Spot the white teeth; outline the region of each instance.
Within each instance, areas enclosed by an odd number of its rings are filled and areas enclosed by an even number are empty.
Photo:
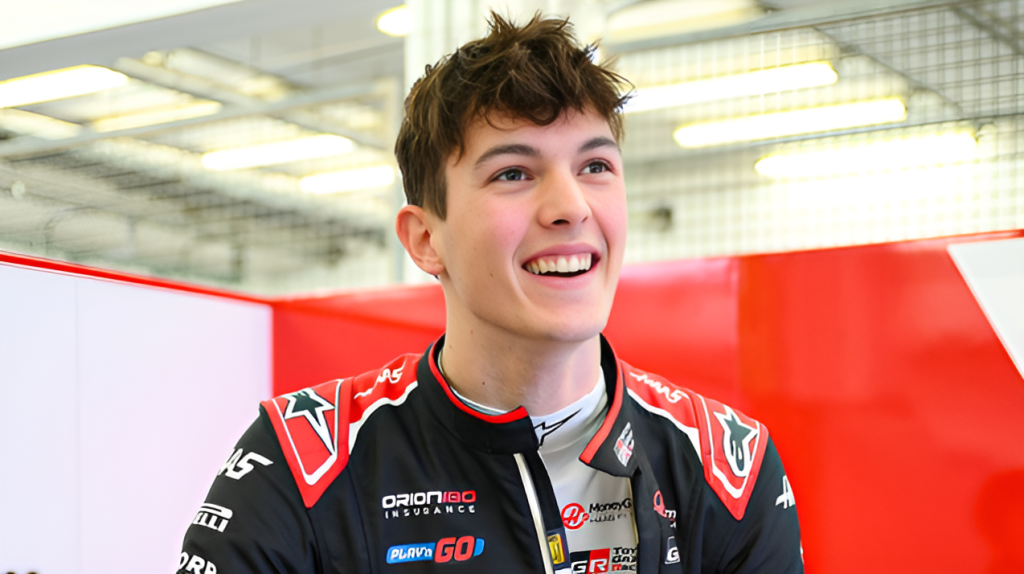
[[[569,273],[589,270],[592,265],[592,254],[588,253],[583,254],[567,256],[558,256],[554,258],[542,258],[529,262],[526,266],[527,270],[538,275],[557,272],[562,273]]]

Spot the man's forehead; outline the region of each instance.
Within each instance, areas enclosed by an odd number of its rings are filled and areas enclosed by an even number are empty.
[[[573,132],[578,138],[579,151],[586,151],[597,147],[608,146],[618,148],[607,120],[591,110],[579,111],[570,109],[564,112],[551,124],[539,125],[524,118],[495,113],[477,117],[468,123],[464,135],[465,150],[460,155],[457,150],[452,154],[451,163],[457,163],[466,160],[475,164],[494,156],[506,153],[521,155],[539,155],[540,147],[532,144],[551,137],[558,137]]]

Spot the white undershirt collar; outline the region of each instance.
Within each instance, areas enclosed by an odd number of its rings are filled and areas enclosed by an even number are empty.
[[[542,416],[530,416],[542,451],[550,453],[561,450],[593,435],[600,423],[607,400],[607,395],[603,370],[598,368],[599,376],[594,388],[585,395],[557,412]],[[501,415],[510,412],[485,405],[467,398],[460,394],[453,386],[448,384],[454,395],[466,405],[482,413],[493,416]],[[437,364],[441,375],[445,376],[441,360],[443,349],[438,352]]]

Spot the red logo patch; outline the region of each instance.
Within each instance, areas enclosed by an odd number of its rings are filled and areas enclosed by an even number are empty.
[[[590,516],[579,503],[571,503],[562,508],[561,517],[566,528],[574,530],[578,529],[588,520]]]

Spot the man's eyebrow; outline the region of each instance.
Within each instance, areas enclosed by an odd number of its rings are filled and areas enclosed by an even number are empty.
[[[589,140],[579,148],[578,153],[582,153],[603,147],[612,147],[618,150],[619,148],[618,144],[613,140],[607,137],[599,136]]]
[[[492,158],[501,155],[519,155],[531,157],[540,157],[540,152],[538,149],[528,145],[522,144],[509,144],[496,146],[491,148],[482,154],[476,161],[474,166],[478,166]]]

